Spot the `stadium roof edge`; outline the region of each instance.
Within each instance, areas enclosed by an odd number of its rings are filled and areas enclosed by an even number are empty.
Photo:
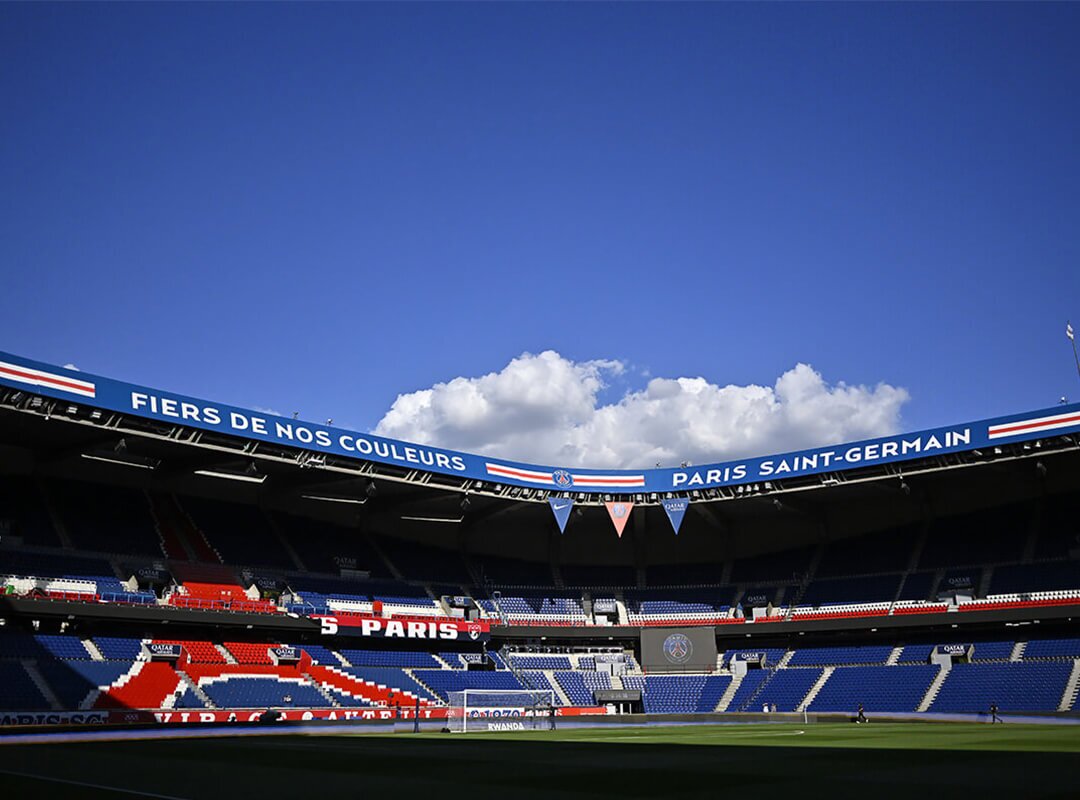
[[[458,478],[464,488],[473,484],[515,487],[515,499],[541,501],[552,495],[607,496],[636,496],[640,502],[685,495],[707,499],[724,499],[781,489],[794,489],[905,474],[905,469],[925,469],[927,461],[961,453],[974,460],[1010,455],[1010,450],[1041,445],[1042,440],[1066,437],[1065,446],[1078,445],[1070,435],[1080,431],[1080,403],[985,420],[786,453],[697,466],[640,470],[602,470],[534,465],[431,447],[249,410],[115,380],[0,352],[0,387],[6,387],[5,404],[18,406],[23,394],[51,398],[68,407],[97,409],[161,424],[232,437],[300,453],[307,466],[318,466],[328,458],[385,465],[402,470],[399,480],[427,482],[434,476]]]

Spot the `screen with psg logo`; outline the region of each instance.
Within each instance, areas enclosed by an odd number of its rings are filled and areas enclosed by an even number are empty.
[[[641,635],[642,666],[648,673],[669,672],[711,672],[716,670],[717,649],[714,628],[705,626],[680,628],[642,628]]]

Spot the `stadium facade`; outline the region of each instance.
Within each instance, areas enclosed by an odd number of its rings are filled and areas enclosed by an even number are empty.
[[[1073,617],[1080,608],[1080,404],[871,440],[709,465],[666,469],[602,470],[526,464],[397,441],[139,386],[0,353],[0,664],[0,715],[9,722],[251,719],[272,706],[294,716],[341,718],[452,717],[456,696],[544,696],[559,714],[853,713],[858,704],[877,714],[980,714],[995,702],[1005,713],[1071,714],[1080,682],[1080,637]],[[497,720],[514,709],[472,705]]]

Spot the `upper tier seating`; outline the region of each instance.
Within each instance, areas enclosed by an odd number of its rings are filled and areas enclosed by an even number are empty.
[[[34,588],[44,591],[50,596],[60,599],[133,603],[153,603],[156,599],[151,592],[128,592],[116,576],[109,562],[101,558],[23,552],[0,548],[0,576],[10,575],[15,578],[0,582],[13,585],[18,593],[24,593]]]
[[[230,567],[212,564],[178,564],[173,567],[174,576],[182,583],[181,589],[169,598],[170,604],[182,607],[262,613],[275,613],[277,609],[272,602],[260,599],[251,599],[239,583],[235,573]]]
[[[800,601],[800,606],[818,606],[832,604],[891,602],[897,594],[901,574],[888,575],[814,581],[808,585]]]
[[[920,557],[919,568],[950,567],[992,562],[1019,561],[1022,555],[1031,509],[1023,505],[1010,505],[975,513],[938,519],[932,524]]]
[[[698,589],[630,590],[625,591],[628,619],[631,624],[643,624],[683,622],[715,622],[726,618],[730,609],[732,590],[702,588]]]
[[[647,586],[656,587],[670,586],[675,587],[698,586],[706,586],[720,584],[723,571],[723,564],[717,563],[688,563],[690,564],[659,565],[649,565],[646,574]]]
[[[565,564],[560,567],[564,584],[569,587],[581,587],[585,588],[602,587],[623,587],[636,585],[636,570],[631,566],[605,565],[596,565],[592,566]]]
[[[826,546],[816,574],[819,578],[878,573],[897,573],[906,569],[918,538],[918,529],[914,525],[830,542]]]
[[[551,568],[549,564],[506,559],[485,555],[473,555],[472,559],[481,585],[550,587],[555,585]]]
[[[1080,561],[1064,561],[1002,566],[994,568],[990,585],[989,594],[1029,594],[1033,592],[1064,590],[1080,590]]]
[[[339,527],[318,521],[283,514],[275,516],[282,534],[309,571],[336,574],[342,569],[366,572],[373,578],[392,578],[388,568],[360,530]]]
[[[531,597],[517,596],[503,596],[499,601],[499,605],[510,624],[585,624],[586,617],[579,597],[566,597],[538,596]],[[553,589],[544,595],[555,594]]]
[[[156,557],[164,555],[147,499],[140,491],[102,484],[92,484],[69,481],[53,481],[48,484],[48,492],[74,546],[81,549]]]
[[[285,551],[263,512],[258,507],[228,503],[198,497],[185,497],[180,499],[180,503],[197,528],[202,531],[207,540],[220,556],[223,563],[231,565],[276,567],[282,569],[296,569],[295,565]]]
[[[435,548],[413,541],[408,541],[385,537],[378,537],[377,542],[389,560],[406,579],[442,582],[457,585],[471,584],[472,580],[465,563],[459,551]]]
[[[39,488],[33,479],[20,476],[2,475],[0,479],[0,530],[5,530],[8,535],[20,537],[25,545],[44,546],[59,546],[60,542]]]
[[[753,584],[796,580],[807,573],[816,548],[808,547],[762,555],[736,560],[732,569],[731,582],[739,584]]]

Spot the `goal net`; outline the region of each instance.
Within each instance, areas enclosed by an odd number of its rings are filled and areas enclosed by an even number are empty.
[[[553,726],[556,701],[552,690],[470,690],[448,692],[447,726],[451,732],[463,732],[485,730],[519,730],[546,729]]]

